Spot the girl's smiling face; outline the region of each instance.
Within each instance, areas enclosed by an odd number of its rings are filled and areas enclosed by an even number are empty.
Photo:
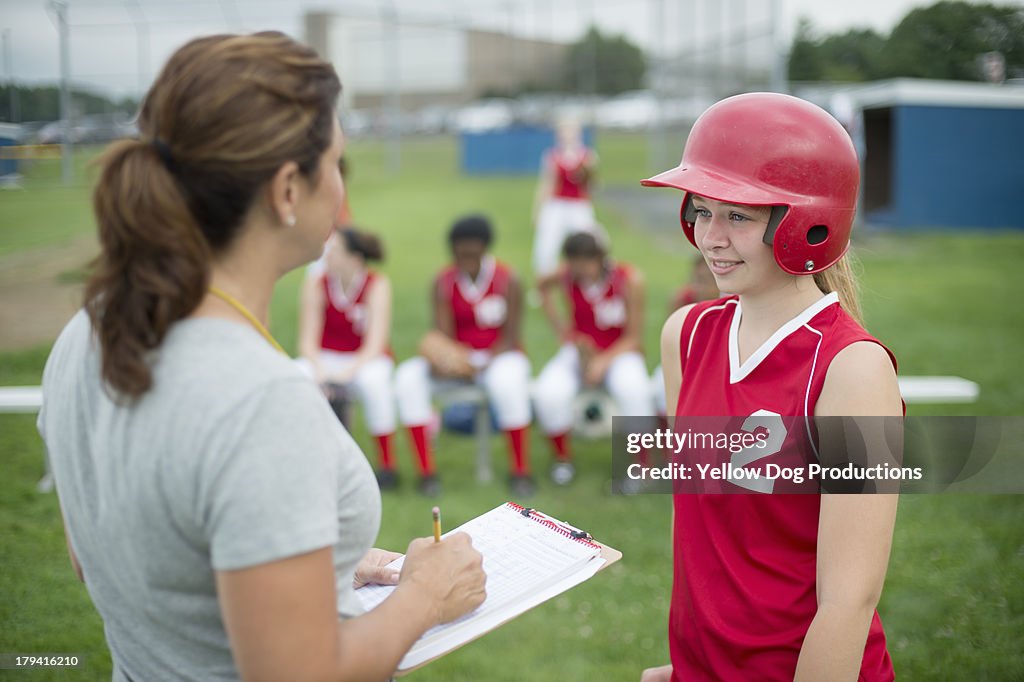
[[[713,275],[720,291],[724,294],[741,294],[755,291],[788,281],[792,277],[783,271],[775,261],[771,246],[764,243],[763,239],[771,214],[771,207],[727,203],[693,194],[692,202],[696,215],[694,226],[695,240]]]

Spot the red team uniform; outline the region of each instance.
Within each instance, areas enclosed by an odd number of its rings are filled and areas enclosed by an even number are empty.
[[[673,680],[792,680],[803,640],[816,612],[816,561],[820,495],[757,494],[723,481],[725,487],[744,494],[678,494],[674,496],[674,574],[669,626]],[[835,293],[827,295],[781,328],[741,365],[738,360],[739,299],[735,296],[697,304],[686,317],[678,343],[683,377],[675,414],[683,417],[760,415],[770,424],[775,416],[804,418],[790,421],[808,429],[832,359],[850,344],[862,341],[879,343],[841,308]],[[859,679],[872,682],[895,679],[881,623],[876,610],[867,637]],[[808,441],[805,435],[785,432],[785,440],[759,459],[759,463],[777,462]],[[727,462],[732,455],[724,450],[720,461]]]
[[[454,266],[447,267],[438,275],[437,286],[450,303],[453,316],[455,340],[477,350],[490,351],[500,339],[502,327],[506,321],[508,309],[508,290],[511,274],[508,267],[492,258],[485,258],[476,284]]]
[[[373,322],[369,295],[376,286],[387,285],[387,280],[380,275],[364,268],[357,271],[347,289],[342,288],[339,277],[324,270],[322,264],[310,269],[307,281],[321,298],[318,310],[310,312],[322,321],[319,338],[314,337],[320,347],[315,359],[321,373],[321,380],[331,384],[331,404],[342,416],[350,399],[361,403],[368,430],[376,442],[380,458],[379,482],[382,475],[393,475],[392,438],[396,425],[393,379],[394,363],[390,350],[386,345],[376,357],[365,357],[361,354],[369,350],[365,345],[368,326]],[[296,360],[299,366],[311,379],[318,379],[313,358],[303,357]],[[300,337],[300,349],[313,340]],[[303,310],[307,304],[304,297]],[[348,378],[339,378],[342,373]]]
[[[472,382],[484,389],[498,425],[509,441],[512,482],[523,483],[529,472],[527,452],[527,427],[530,421],[529,390],[529,361],[520,350],[513,348],[497,352],[509,314],[509,297],[513,282],[512,270],[492,257],[487,256],[482,259],[475,282],[453,265],[442,270],[435,280],[435,291],[439,301],[450,308],[453,320],[453,339],[471,348],[470,363],[478,370]],[[422,356],[405,361],[396,372],[397,401],[401,419],[409,428],[425,476],[433,476],[432,456],[425,434],[425,426],[431,418],[430,394],[436,387],[428,362]]]
[[[354,284],[355,294],[345,294],[326,273],[320,276],[320,285],[324,291],[325,299],[324,321],[320,348],[338,352],[356,352],[361,348],[366,329],[366,306],[365,299],[376,277],[372,271],[366,271],[362,281]]]
[[[533,256],[534,271],[540,276],[553,273],[557,268],[560,251],[564,240],[577,231],[593,231],[595,223],[595,218],[589,190],[591,182],[588,170],[596,164],[596,155],[590,149],[584,148],[569,156],[557,147],[546,152],[543,161],[544,173],[550,180],[550,194],[545,197],[538,213]]]
[[[569,158],[560,153],[558,149],[552,149],[549,153],[549,162],[552,166],[554,173],[554,179],[553,196],[562,199],[589,199],[589,178],[584,177],[582,170],[593,162],[593,154],[589,149],[585,149],[583,153]]]
[[[603,281],[593,287],[584,287],[572,279],[571,275],[567,272],[563,282],[567,298],[572,308],[574,341],[588,339],[601,351],[608,349],[623,335],[627,321],[626,299],[630,270],[629,265],[615,264]]]
[[[583,385],[583,379],[591,356],[608,351],[626,335],[629,318],[628,302],[632,270],[629,265],[612,263],[606,267],[604,278],[590,285],[585,285],[573,279],[570,268],[566,267],[561,282],[572,320],[571,328],[562,340],[563,344],[557,353],[544,367],[534,383],[535,414],[542,429],[550,439],[556,463],[568,463],[570,459],[569,438],[575,421],[574,402]],[[616,413],[620,416],[650,415],[654,409],[644,359],[640,350],[619,348],[609,360],[600,383],[614,401]],[[552,479],[560,486],[571,480],[571,471],[560,472],[557,464],[552,470]]]

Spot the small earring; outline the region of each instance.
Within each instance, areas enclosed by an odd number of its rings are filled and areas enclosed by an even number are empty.
[[[287,217],[285,221],[287,226],[290,227],[294,227],[296,224],[296,216],[293,214]]]

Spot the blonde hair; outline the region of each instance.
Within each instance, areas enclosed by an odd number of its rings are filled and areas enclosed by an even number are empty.
[[[837,292],[842,308],[859,323],[863,325],[863,320],[859,297],[859,280],[856,270],[856,261],[849,251],[834,264],[825,270],[813,275],[815,283],[823,293]]]

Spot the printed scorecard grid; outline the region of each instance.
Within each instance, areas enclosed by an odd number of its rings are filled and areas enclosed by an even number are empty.
[[[487,576],[487,597],[484,603],[473,612],[447,624],[435,626],[424,634],[423,640],[437,636],[464,621],[491,613],[538,588],[547,586],[572,573],[600,554],[600,547],[573,540],[532,519],[526,517],[509,507],[504,505],[470,521],[451,532],[465,532],[471,536],[474,548],[483,555],[483,568]],[[395,588],[391,586],[370,585],[356,591],[367,611],[374,608],[387,598]],[[396,568],[401,568],[404,557],[390,564]]]

